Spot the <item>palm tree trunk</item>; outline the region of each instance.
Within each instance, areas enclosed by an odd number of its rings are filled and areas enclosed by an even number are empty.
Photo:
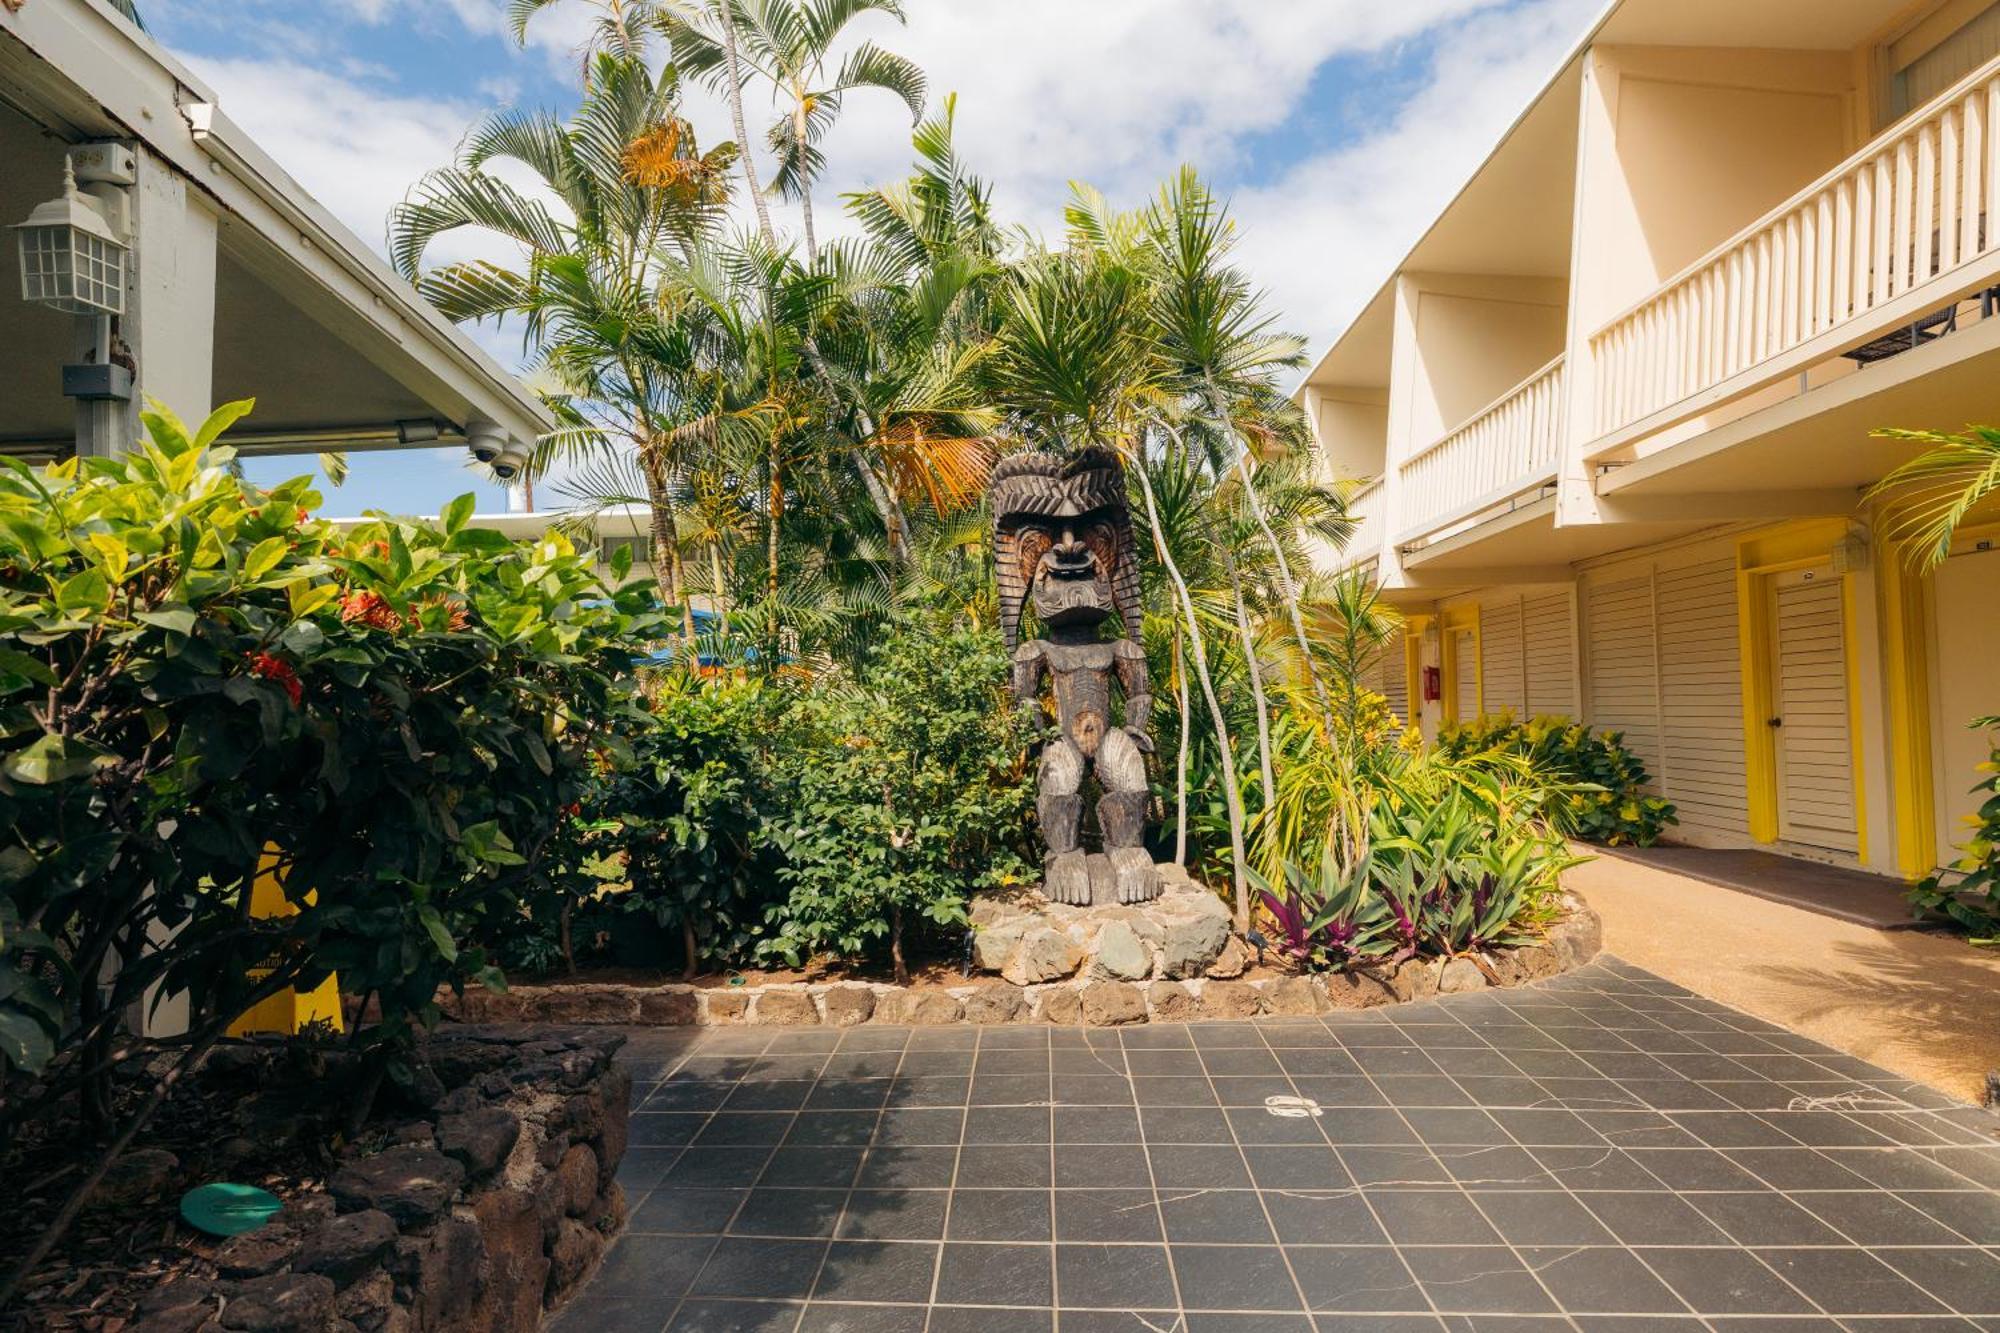
[[[766,596],[775,600],[779,589],[781,529],[784,499],[780,452],[776,430],[769,434],[767,450],[767,471]]]
[[[1176,777],[1176,825],[1175,864],[1186,866],[1188,774],[1190,749],[1189,727],[1190,719],[1189,686],[1181,630],[1178,624],[1175,629],[1173,655],[1179,713],[1179,723]]]
[[[1232,552],[1225,545],[1221,550],[1232,589],[1236,622],[1251,681],[1257,721],[1263,808],[1268,811],[1276,801],[1276,794],[1270,737],[1269,708],[1261,665],[1248,615],[1241,577]]]
[[[871,501],[883,522],[891,564],[899,567],[908,564],[906,520],[899,499],[884,475],[877,472],[873,463],[860,451],[856,451],[855,465]]]
[[[720,23],[728,81],[728,96],[736,141],[740,151],[739,158],[759,224],[760,232],[767,244],[775,248],[777,241],[755,165],[753,148],[748,138],[742,99],[743,82],[735,31],[735,0],[713,0]]]
[[[1180,603],[1199,680],[1221,752],[1224,769],[1224,796],[1229,825],[1236,928],[1239,933],[1247,933],[1251,923],[1244,831],[1244,813],[1236,779],[1233,747],[1208,666],[1205,646],[1189,590],[1167,544],[1149,475],[1142,463],[1136,467],[1154,540]]]
[[[681,607],[684,633],[691,648],[695,632],[691,601],[683,595],[684,585],[676,522],[664,464],[659,457],[656,443],[651,441],[641,444],[639,455],[647,486],[651,518],[651,549],[656,582],[665,605]]]
[[[811,183],[806,156],[807,115],[804,101],[801,97],[795,103],[793,120],[794,150],[798,155],[797,170],[802,209],[804,236],[809,264],[817,265],[817,249],[810,187]]]

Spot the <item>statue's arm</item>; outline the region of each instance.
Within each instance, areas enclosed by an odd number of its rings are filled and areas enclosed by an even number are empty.
[[[1014,706],[1017,712],[1032,719],[1039,720],[1040,701],[1039,694],[1046,663],[1036,644],[1023,644],[1014,655],[1011,687]]]
[[[1124,730],[1131,735],[1142,751],[1150,753],[1153,749],[1150,731],[1150,717],[1152,698],[1148,665],[1143,647],[1128,639],[1120,639],[1114,646],[1115,667],[1125,697]]]

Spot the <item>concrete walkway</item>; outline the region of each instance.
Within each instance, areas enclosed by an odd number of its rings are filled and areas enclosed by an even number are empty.
[[[2000,951],[1974,949],[1959,939],[1920,931],[1886,931],[1809,912],[1627,860],[1603,857],[1571,872],[1567,880],[1603,917],[1605,951],[1713,1000],[1719,1000],[1969,1102],[1981,1099],[1987,1071],[2000,1070]]]

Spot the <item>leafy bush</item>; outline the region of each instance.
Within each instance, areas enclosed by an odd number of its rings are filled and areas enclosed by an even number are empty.
[[[1550,818],[1564,835],[1603,845],[1651,846],[1668,827],[1678,822],[1673,803],[1644,793],[1650,778],[1640,759],[1623,746],[1621,732],[1592,732],[1587,726],[1557,717],[1539,717],[1523,725],[1506,713],[1442,729],[1437,745],[1451,757],[1484,764],[1500,757],[1525,759],[1535,773],[1557,791],[1549,806]]]
[[[970,894],[1032,875],[1027,859],[1032,791],[1023,770],[1028,725],[1006,703],[1007,657],[998,635],[913,616],[904,617],[872,650],[852,681],[803,692],[790,710],[772,758],[779,771],[773,834],[785,899],[767,909],[772,934],[762,948],[793,963],[820,951],[858,957],[886,945],[899,978],[907,974],[904,944],[914,924],[937,930],[964,924]]]
[[[1521,773],[1503,774],[1429,755],[1391,751],[1364,777],[1369,837],[1357,854],[1343,859],[1330,838],[1322,842],[1315,865],[1284,857],[1279,883],[1257,877],[1263,905],[1280,933],[1280,953],[1308,968],[1352,967],[1425,955],[1452,956],[1529,942],[1552,913],[1561,871],[1576,863],[1542,815],[1546,792]]]
[[[2000,715],[1978,718],[1970,726],[1991,732],[1992,749],[1989,759],[1979,767],[1986,776],[1971,790],[1987,794],[1973,818],[1974,828],[1953,868],[1959,877],[1948,884],[1944,875],[1932,875],[1911,888],[1908,895],[1919,916],[1951,921],[1972,935],[1976,944],[2000,945]]]
[[[764,749],[790,704],[786,691],[752,682],[706,684],[684,675],[661,684],[650,701],[652,722],[637,745],[636,764],[615,776],[601,801],[623,853],[628,891],[609,900],[622,915],[642,914],[656,926],[679,934],[687,974],[692,976],[703,958],[731,961],[749,956],[761,935],[778,865],[772,849],[770,772]]]
[[[176,992],[187,997],[196,1051],[259,997],[339,971],[345,990],[380,1000],[385,1037],[432,1018],[437,987],[499,978],[485,950],[460,941],[507,914],[573,802],[623,757],[643,716],[629,698],[629,676],[654,622],[640,593],[607,594],[585,558],[556,536],[523,546],[469,525],[471,496],[450,505],[441,528],[378,520],[345,535],[309,516],[318,499],[302,478],[265,492],[235,479],[216,437],[250,405],[223,408],[192,435],[167,413],[146,414],[150,440],[127,456],[0,470],[0,1064],[50,1074],[99,1069],[129,1005]],[[257,920],[247,905],[262,860],[297,913]]]

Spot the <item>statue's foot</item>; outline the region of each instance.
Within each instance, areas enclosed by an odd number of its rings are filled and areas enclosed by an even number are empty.
[[[1052,854],[1045,860],[1044,881],[1044,893],[1053,902],[1078,906],[1088,906],[1091,901],[1091,890],[1086,854],[1079,849],[1066,852]]]
[[[1159,879],[1150,854],[1142,847],[1113,848],[1108,855],[1117,882],[1116,900],[1123,904],[1133,904],[1150,901],[1160,894]]]

